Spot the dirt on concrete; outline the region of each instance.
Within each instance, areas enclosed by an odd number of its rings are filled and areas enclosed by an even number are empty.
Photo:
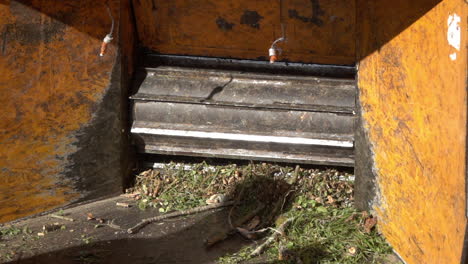
[[[135,186],[127,190],[127,194],[52,212],[0,226],[0,263],[164,263],[223,263],[227,264],[280,263],[401,263],[397,260],[392,260],[391,248],[380,235],[376,227],[377,220],[366,212],[358,212],[353,207],[353,175],[332,169],[321,170],[284,167],[268,164],[255,164],[219,166],[209,166],[205,163],[188,166],[173,163],[163,170],[145,170],[137,176]],[[252,256],[269,237],[277,233],[265,232],[279,230],[288,221],[292,222],[286,232],[266,246],[259,255]],[[154,221],[140,229],[135,227],[142,220],[162,215],[166,217],[182,213],[186,216]],[[230,205],[230,206],[200,212],[201,208]],[[187,211],[197,212],[189,216],[185,215]],[[251,247],[244,247],[250,243]]]
[[[188,217],[177,218],[147,225],[136,234],[128,234],[127,229],[135,225],[143,219],[160,214],[156,209],[139,210],[133,199],[120,196],[56,212],[59,218],[50,215],[41,216],[17,222],[10,226],[1,227],[4,231],[0,240],[0,263],[54,263],[58,264],[73,263],[172,263],[215,263],[218,258],[228,253],[233,253],[248,243],[239,236],[235,236],[209,249],[205,247],[204,241],[209,235],[218,230],[224,230],[228,227],[227,218],[227,210],[213,210]],[[131,207],[124,207],[127,203]]]

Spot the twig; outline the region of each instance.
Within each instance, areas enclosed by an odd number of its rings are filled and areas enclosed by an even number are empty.
[[[156,198],[159,194],[160,189],[161,185],[161,180],[157,180],[157,183],[152,195],[153,198]]]
[[[137,232],[142,228],[147,225],[151,223],[160,221],[165,219],[194,214],[202,212],[213,209],[229,206],[233,204],[235,202],[231,201],[226,202],[198,207],[191,209],[186,210],[178,211],[171,213],[150,218],[144,219],[142,221],[131,228],[130,228],[126,231],[130,234],[133,234]]]
[[[50,218],[51,217],[64,220],[72,222],[74,221],[74,219],[67,217],[54,214],[50,214]]]
[[[244,184],[239,194],[236,198],[232,207],[229,212],[228,217],[228,222],[230,226],[231,229],[233,229],[235,228],[232,223],[231,217],[234,209],[238,204],[242,198],[245,188],[245,184]]]
[[[283,203],[283,201],[280,197],[275,203],[273,208],[271,211],[271,212],[266,219],[262,224],[260,227],[266,227],[270,225],[273,221],[273,220],[278,213]]]
[[[236,221],[235,222],[235,227],[241,226],[249,220],[256,216],[259,212],[265,208],[265,206],[262,202],[256,209],[250,212],[241,218]]]
[[[165,187],[164,191],[167,192],[170,190],[171,190],[172,187],[179,182],[179,179],[175,178],[177,179],[174,179],[174,181],[170,183]]]
[[[117,230],[121,230],[123,229],[119,226],[113,223],[114,221],[113,219],[112,221],[107,221],[105,224],[109,227]]]
[[[268,246],[281,234],[283,234],[285,229],[289,223],[291,223],[294,219],[295,218],[290,218],[281,224],[277,231],[279,232],[274,232],[268,239],[254,250],[250,255],[252,257],[258,256],[259,255],[263,253],[263,252],[266,248]]]
[[[281,214],[283,211],[283,209],[289,195],[290,194],[296,190],[292,189],[290,190],[285,194],[283,198],[283,202],[281,206],[280,210]]]
[[[230,234],[233,231],[239,231],[238,227],[242,225],[249,220],[254,217],[262,210],[265,208],[265,204],[260,204],[260,206],[255,209],[236,221],[235,221],[234,225],[230,224],[232,226],[236,226],[228,229],[230,230],[225,230],[221,232],[219,232],[211,236],[205,240],[205,246],[207,247],[211,247],[216,244],[228,238]]]
[[[291,185],[295,185],[299,177],[300,170],[300,166],[298,165],[296,165],[295,170],[293,176],[293,178],[291,182]]]
[[[246,235],[259,234],[267,232],[265,231],[270,231],[270,230],[275,232],[281,235],[282,233],[278,230],[271,227],[261,229],[252,231],[244,230],[240,229],[242,228],[237,228],[237,231],[241,233],[241,235]]]
[[[117,202],[116,205],[117,206],[127,208],[131,207],[130,204],[121,202]]]

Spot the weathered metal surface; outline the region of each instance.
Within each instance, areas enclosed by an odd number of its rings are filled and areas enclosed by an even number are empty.
[[[120,106],[120,121],[122,125],[121,133],[122,135],[121,148],[121,159],[120,166],[122,169],[121,173],[122,177],[122,186],[125,188],[131,185],[133,180],[133,170],[137,161],[134,149],[131,143],[129,124],[130,124],[129,102],[128,97],[131,91],[131,87],[135,70],[135,66],[139,56],[137,48],[138,42],[136,35],[136,27],[131,0],[120,0],[119,42],[121,77],[120,102],[116,102],[116,106]]]
[[[212,141],[204,139],[183,139],[179,138],[170,142],[168,138],[160,137],[153,137],[146,135],[138,135],[139,139],[150,143],[146,145],[138,145],[140,152],[156,154],[206,157],[249,160],[269,161],[278,162],[288,162],[308,164],[337,166],[354,167],[354,155],[352,150],[339,148],[317,148],[317,147],[299,150],[294,148],[289,144],[283,144],[272,147],[272,144],[254,144],[235,141],[229,142]],[[210,143],[211,145],[207,146],[199,143]]]
[[[183,67],[201,68],[208,69],[222,69],[234,71],[241,71],[265,73],[288,75],[316,76],[325,77],[348,78],[354,78],[356,74],[356,66],[336,65],[310,64],[288,62],[277,62],[272,64],[267,61],[233,59],[204,57],[190,56],[172,55],[157,54],[149,52],[145,54],[143,64],[147,67],[151,67],[155,65],[161,65]]]
[[[159,67],[153,69],[149,69],[139,72],[140,76],[136,79],[143,79],[143,83],[139,84],[138,93],[131,98],[133,99],[159,101],[173,101],[189,103],[199,103],[214,105],[222,105],[277,109],[295,109],[299,110],[344,113],[353,114],[355,103],[356,89],[354,80],[280,75],[243,73],[239,72],[172,67]]]
[[[122,98],[116,43],[118,35],[115,31],[115,41],[111,44],[105,57],[98,56],[102,38],[108,33],[111,22],[103,1],[61,1],[0,1],[0,8],[0,90],[0,147],[0,222],[40,212],[87,197],[96,197],[120,190],[121,182],[120,166],[122,157],[121,148],[122,129],[120,103]],[[107,1],[118,23],[120,0]]]
[[[354,166],[354,160],[353,141],[349,138],[320,139],[293,137],[287,137],[253,134],[224,133],[216,132],[216,134],[203,131],[194,131],[192,127],[188,127],[193,130],[182,130],[184,127],[178,127],[174,130],[163,129],[159,127],[151,130],[146,123],[135,123],[132,129],[139,152],[170,155],[197,156],[235,159],[260,160],[328,165],[347,166]]]
[[[258,133],[275,134],[287,136],[296,134],[313,135],[319,136],[324,139],[324,135],[353,136],[353,117],[346,115],[339,115],[331,113],[320,113],[291,110],[277,110],[246,108],[223,107],[200,104],[190,104],[175,102],[136,102],[134,109],[134,119],[159,124],[184,124],[205,127],[212,127],[212,131],[217,131],[228,132],[232,130],[241,131],[250,131]]]
[[[135,69],[135,65],[138,57],[136,45],[137,47],[138,40],[136,36],[136,30],[135,19],[132,6],[131,0],[120,0],[120,21],[119,25],[120,35],[119,42],[121,50],[122,62],[122,67],[125,71],[121,74],[129,79],[132,78]]]
[[[258,1],[236,0],[225,1],[207,0],[188,1],[178,0],[173,1],[153,0],[133,0],[138,28],[139,38],[144,46],[160,53],[234,58],[267,60],[269,48],[273,41],[282,36],[282,23],[287,41],[280,45],[284,51],[280,59],[295,62],[308,62],[332,64],[355,64],[355,39],[356,5],[355,1],[331,0],[288,0],[278,1],[262,0]]]
[[[138,93],[132,96],[133,104],[133,121],[132,130],[140,152],[151,153],[204,156],[298,162],[353,166],[353,148],[355,85],[353,80],[246,73],[218,70],[191,69],[172,67],[159,67],[143,71],[145,77],[138,85]]]
[[[465,210],[466,206],[465,182],[466,172],[465,160],[466,144],[466,101],[467,57],[466,53],[467,11],[466,1],[458,0],[430,1],[363,1],[358,1],[360,9],[361,33],[361,59],[358,76],[363,123],[372,153],[378,202],[374,204],[381,230],[388,240],[407,263],[460,263],[466,222]],[[459,26],[461,36],[459,50],[449,41],[454,35],[448,30],[456,14],[460,19]]]

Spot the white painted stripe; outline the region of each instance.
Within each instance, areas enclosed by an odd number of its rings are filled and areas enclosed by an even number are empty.
[[[193,138],[218,139],[256,142],[277,143],[307,145],[332,146],[335,147],[351,148],[354,146],[353,141],[344,141],[334,140],[316,139],[296,137],[272,136],[266,136],[246,134],[226,133],[212,132],[198,131],[176,130],[166,129],[133,127],[130,132],[137,134],[145,134],[167,136],[192,137]]]
[[[269,85],[284,86],[288,84],[284,81],[265,80],[261,80],[243,79],[234,79],[233,82],[236,83],[241,83],[254,84],[261,85],[259,84]]]

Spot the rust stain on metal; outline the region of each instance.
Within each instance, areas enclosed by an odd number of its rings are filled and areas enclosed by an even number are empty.
[[[221,29],[223,31],[228,31],[232,30],[235,25],[234,23],[230,23],[225,19],[221,17],[218,17],[216,20],[216,24],[218,25],[219,29]]]
[[[256,29],[260,29],[260,22],[264,17],[260,15],[257,11],[245,10],[241,17],[240,22],[243,25],[247,25],[251,27]]]
[[[454,51],[447,41],[447,20],[449,15],[455,13],[462,17],[462,32],[466,32],[466,7],[462,0],[426,1],[427,6],[410,4],[406,1],[364,1],[359,1],[362,12],[360,19],[362,23],[362,47],[358,81],[363,114],[374,153],[374,162],[380,201],[375,207],[378,214],[381,230],[391,244],[407,263],[460,263],[466,225],[465,208],[465,169],[466,106],[466,85],[467,55],[465,49],[460,50],[455,61],[448,56]],[[394,36],[396,26],[406,24],[408,28],[403,28]],[[411,21],[423,10],[427,10],[417,21]],[[466,47],[466,34],[462,34],[462,47]]]
[[[1,170],[0,193],[0,223],[47,210],[70,202],[79,197],[80,193],[75,188],[75,179],[62,177],[70,164],[69,156],[76,151],[76,132],[92,120],[93,110],[109,83],[109,75],[115,60],[116,48],[112,45],[108,57],[98,58],[100,44],[108,29],[108,16],[98,8],[99,2],[87,0],[78,2],[72,1],[28,1],[26,5],[18,1],[9,1],[0,4],[0,32],[8,32],[8,40],[3,39],[2,52],[3,56],[0,62],[0,86],[2,90],[0,94],[1,115],[0,122],[0,166]],[[77,3],[80,8],[73,8]]]
[[[2,49],[2,55],[5,55],[6,54],[7,44],[8,32],[8,28],[5,28],[5,29],[2,35],[2,46],[1,51]]]
[[[356,1],[314,0],[287,0],[279,1],[261,0],[257,1],[237,0],[222,1],[206,0],[194,2],[179,0],[170,1],[156,0],[133,0],[140,42],[146,47],[164,54],[175,54],[230,58],[249,59],[267,58],[269,48],[274,40],[282,36],[282,22],[286,27],[287,42],[282,44],[282,60],[297,62],[335,64],[354,64],[356,60],[355,28],[356,20]],[[292,11],[292,16],[288,16],[288,10]]]
[[[323,26],[324,22],[320,17],[325,15],[325,10],[321,9],[319,0],[310,0],[312,9],[312,15],[311,17],[301,16],[297,10],[293,9],[288,10],[289,16],[291,18],[297,19],[305,23],[311,23],[316,25],[317,26]]]

